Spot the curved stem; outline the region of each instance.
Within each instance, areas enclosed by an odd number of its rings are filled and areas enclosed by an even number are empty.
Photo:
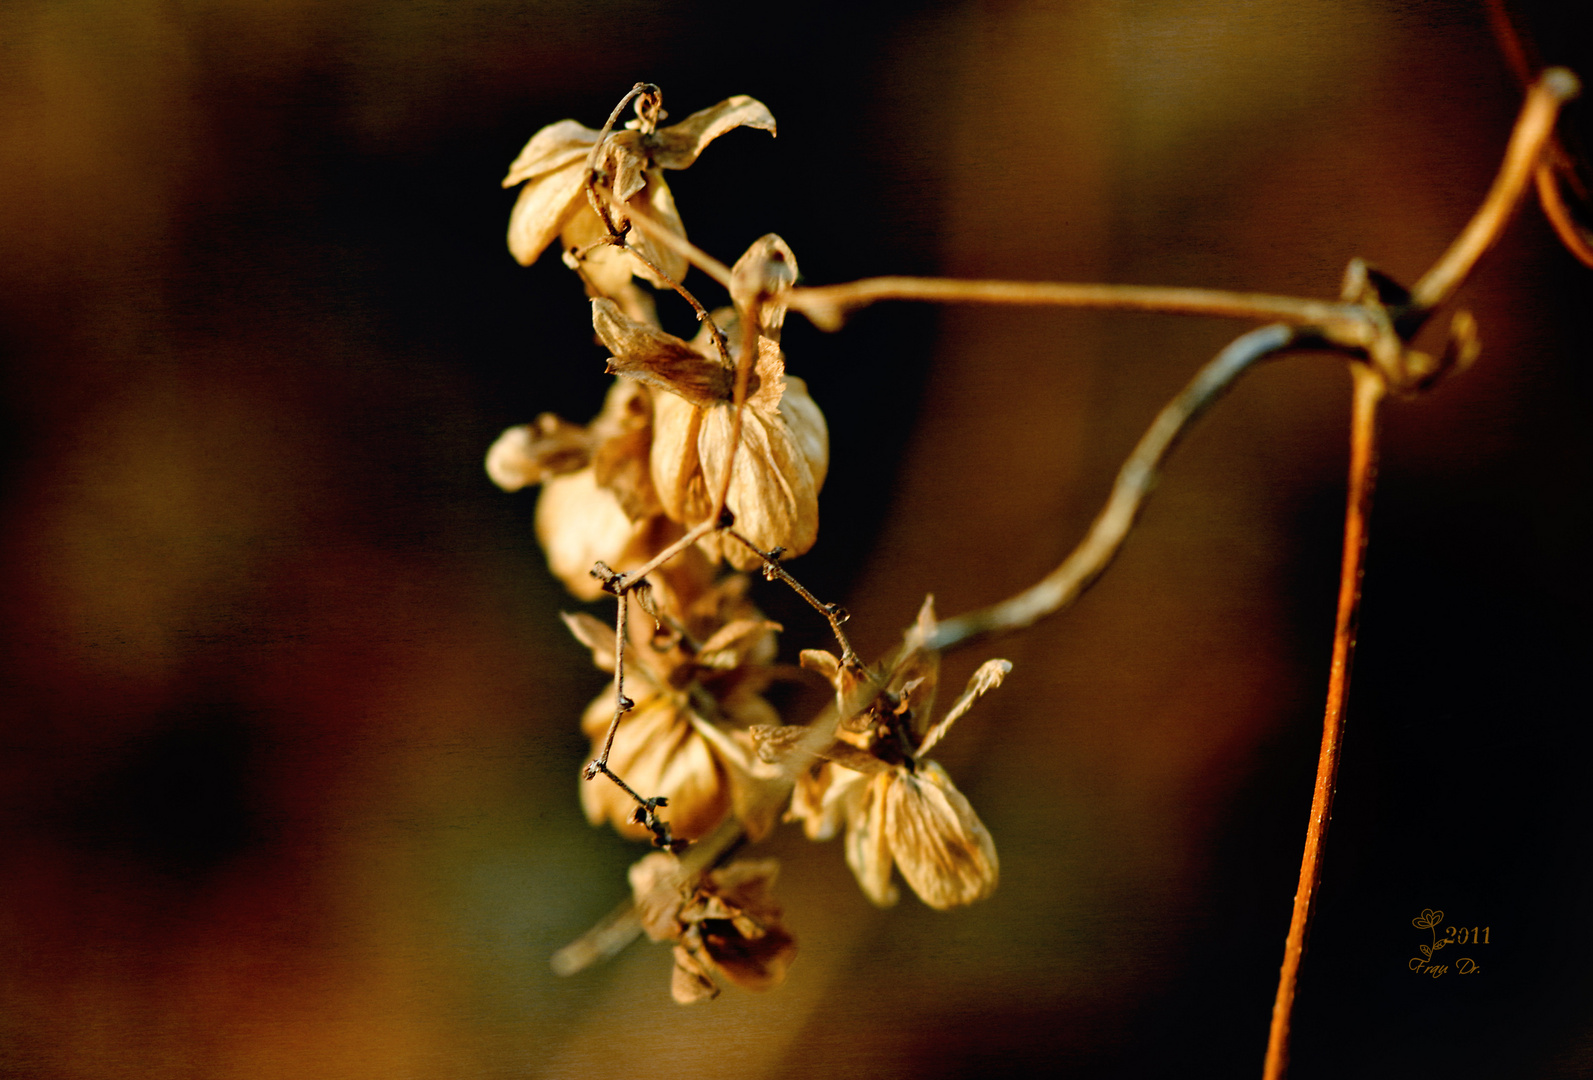
[[[1354,305],[1290,297],[1197,288],[1150,286],[930,278],[895,276],[864,279],[843,284],[793,289],[788,302],[822,329],[836,329],[850,311],[884,299],[1028,306],[1055,306],[1205,315],[1314,326],[1329,332],[1348,329],[1352,334],[1360,332],[1365,319]]]
[[[1368,520],[1375,482],[1377,411],[1386,389],[1381,376],[1368,365],[1352,365],[1354,381],[1350,470],[1339,593],[1321,747],[1300,873],[1273,1010],[1263,1080],[1281,1080],[1286,1068],[1291,1019],[1298,976],[1322,870],[1323,844],[1329,820],[1340,754],[1363,573]]]
[[[1562,243],[1571,254],[1588,267],[1593,268],[1593,233],[1589,233],[1575,218],[1565,200],[1555,166],[1546,162],[1538,166],[1535,176],[1537,193],[1544,212]]]
[[[1478,211],[1434,266],[1416,284],[1410,293],[1413,308],[1432,309],[1447,299],[1469,273],[1479,257],[1495,242],[1542,158],[1545,147],[1553,135],[1554,125],[1560,106],[1580,92],[1577,78],[1565,68],[1550,68],[1532,85],[1514,128],[1501,169]]]
[[[1063,563],[1036,584],[1002,602],[939,623],[927,646],[942,651],[984,636],[1023,628],[1072,604],[1097,579],[1120,550],[1143,505],[1156,484],[1163,462],[1193,421],[1203,414],[1243,373],[1258,362],[1299,342],[1298,332],[1289,327],[1270,324],[1239,337],[1203,367],[1179,395],[1161,410],[1120,470],[1109,499],[1084,538]]]

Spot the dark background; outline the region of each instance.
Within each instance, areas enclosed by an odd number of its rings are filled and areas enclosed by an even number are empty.
[[[552,257],[523,270],[504,251],[505,167],[535,129],[568,116],[596,127],[633,81],[657,81],[676,118],[737,92],[769,104],[781,133],[732,132],[672,183],[692,239],[727,262],[765,231],[782,233],[814,284],[888,272],[1157,283],[1330,296],[1354,254],[1411,283],[1441,253],[1487,188],[1520,98],[1479,4],[1377,0],[1101,0],[748,8],[727,3],[14,0],[0,10],[0,345],[5,378],[0,801],[0,1072],[17,1077],[867,1077],[1248,1075],[1259,1071],[1319,739],[1344,487],[1349,381],[1333,358],[1293,357],[1258,370],[1189,438],[1119,562],[1071,614],[946,664],[951,688],[989,654],[1013,659],[1014,676],[963,722],[939,755],[996,836],[1004,880],[993,900],[954,914],[867,906],[833,845],[777,834],[782,898],[802,951],[784,988],[681,1010],[667,999],[667,951],[639,945],[608,967],[559,981],[546,958],[614,905],[637,849],[583,823],[576,800],[580,711],[602,682],[555,616],[572,607],[529,537],[535,495],[498,493],[479,464],[495,434],[546,409],[584,422],[606,387],[578,284]],[[1588,620],[1590,278],[1527,206],[1461,295],[1482,324],[1483,359],[1429,397],[1389,406],[1347,743],[1321,902],[1298,1001],[1294,1076],[1571,1077],[1593,1073],[1589,999]],[[833,450],[819,547],[791,567],[818,594],[846,602],[863,652],[886,650],[929,590],[948,615],[1021,589],[1066,555],[1154,410],[1243,325],[1173,317],[895,306],[867,310],[836,336],[792,320],[787,351],[829,419]],[[1423,908],[1491,931],[1471,977],[1412,974]],[[1593,76],[1566,4],[1523,13],[1544,53]],[[760,585],[759,602],[785,624],[784,655],[825,643],[825,628],[789,596]],[[807,691],[782,702],[800,719],[819,699]]]

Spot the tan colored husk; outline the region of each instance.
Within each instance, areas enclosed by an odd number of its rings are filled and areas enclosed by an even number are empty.
[[[735,453],[731,454],[736,408],[732,400],[733,372],[724,365],[706,332],[691,344],[627,317],[614,303],[600,299],[593,302],[594,329],[613,354],[609,369],[654,387],[650,462],[652,483],[665,514],[689,527],[707,519],[729,471],[728,505],[738,532],[764,551],[781,546],[790,556],[806,552],[817,539],[818,498],[828,467],[828,434],[823,415],[801,379],[784,375],[783,356],[774,340],[761,336]],[[711,536],[702,543],[706,550],[745,571],[761,565],[761,558],[738,543]],[[738,340],[739,324],[716,311],[731,342]]]
[[[771,892],[779,867],[775,860],[737,861],[707,873],[688,888],[679,882],[679,863],[672,854],[653,853],[630,867],[629,877],[642,927],[652,941],[673,941],[672,994],[677,1002],[689,1004],[715,997],[719,991],[713,976],[720,976],[745,989],[766,990],[782,982],[795,954],[795,941],[781,923],[781,911]]]

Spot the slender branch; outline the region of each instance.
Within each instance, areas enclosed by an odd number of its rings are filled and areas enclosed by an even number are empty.
[[[1298,976],[1322,870],[1322,845],[1328,828],[1342,741],[1345,703],[1349,689],[1364,564],[1368,520],[1375,483],[1377,412],[1387,389],[1381,377],[1370,365],[1352,365],[1354,381],[1350,470],[1338,604],[1321,747],[1299,879],[1273,1011],[1263,1080],[1281,1080],[1286,1068],[1291,1017]]]
[[[1440,259],[1411,289],[1411,304],[1416,309],[1431,310],[1447,299],[1460,285],[1480,257],[1497,239],[1543,156],[1561,106],[1580,92],[1577,78],[1565,68],[1550,68],[1532,85],[1512,133],[1500,171],[1478,211]]]
[[[721,285],[728,289],[731,275],[730,268],[676,232],[655,219],[646,211],[638,207],[627,207],[627,213],[631,220],[652,238],[670,248],[706,273]]]
[[[585,257],[593,248],[607,244],[619,247],[639,262],[660,281],[664,282],[688,303],[699,322],[708,326],[718,352],[727,365],[733,363],[724,334],[706,308],[683,284],[673,279],[637,248],[628,244],[626,238],[629,226],[622,229],[614,227],[606,216],[604,220],[611,230],[610,235],[585,248],[574,257],[578,260]],[[622,203],[609,191],[603,191],[604,198],[611,208],[620,210],[631,224],[641,223],[644,215],[636,207]]]
[[[628,636],[628,599],[622,594],[618,597],[616,625],[614,688],[616,697],[615,712],[608,729],[601,754],[586,768],[586,777],[589,781],[599,772],[608,774],[607,763],[618,728],[624,714],[634,708],[634,703],[624,694],[624,651]]]
[[[1179,395],[1161,410],[1120,470],[1109,499],[1084,538],[1063,563],[1036,584],[1002,602],[939,623],[928,644],[931,649],[947,650],[983,636],[1024,628],[1071,605],[1096,580],[1120,550],[1145,501],[1154,488],[1163,462],[1193,421],[1208,409],[1242,374],[1258,362],[1300,342],[1299,332],[1283,325],[1269,325],[1242,335],[1204,366]]]
[[[762,550],[734,529],[729,529],[728,534],[759,556],[764,562],[764,576],[769,579],[780,579],[812,607],[826,618],[842,650],[842,662],[855,669],[861,665],[858,657],[842,627],[850,617],[848,611],[836,604],[822,602],[791,575],[778,561],[783,549],[778,547],[768,552]]]
[[[907,300],[1028,306],[1054,306],[1205,315],[1318,327],[1333,336],[1356,337],[1364,332],[1364,317],[1355,305],[1273,295],[1178,287],[929,278],[891,276],[828,286],[797,288],[790,293],[790,304],[823,329],[837,329],[848,312],[881,300]]]
[[[1593,268],[1593,234],[1579,223],[1567,205],[1560,187],[1561,177],[1572,180],[1573,191],[1586,199],[1586,193],[1580,191],[1566,151],[1558,138],[1554,136],[1545,151],[1544,159],[1538,166],[1534,177],[1540,205],[1563,244],[1583,264]],[[1488,0],[1487,6],[1490,24],[1497,44],[1519,85],[1524,89],[1530,86],[1538,66],[1529,55],[1528,47],[1517,32],[1503,0]]]

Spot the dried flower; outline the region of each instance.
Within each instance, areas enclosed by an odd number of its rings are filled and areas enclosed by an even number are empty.
[[[670,620],[662,635],[650,633],[645,617],[633,617],[627,649],[626,692],[635,705],[620,721],[607,765],[637,790],[666,798],[671,829],[675,838],[689,840],[704,836],[734,811],[754,838],[768,831],[778,814],[753,770],[746,726],[777,721],[778,715],[760,694],[769,681],[778,625],[763,618],[745,597],[746,579],[734,577],[710,585],[702,554],[690,554],[649,576],[660,594],[656,608]],[[643,840],[651,834],[634,817],[635,801],[614,784],[583,782],[580,793],[587,817],[594,825],[607,821],[625,836]],[[592,650],[595,665],[608,672],[614,669],[614,632],[590,615],[564,615],[575,636]],[[615,712],[615,691],[611,684],[588,706],[581,725],[598,753]]]
[[[682,882],[679,861],[672,855],[654,852],[630,867],[630,882],[644,929],[652,941],[675,941],[672,993],[676,1001],[686,1005],[718,996],[716,975],[746,989],[765,990],[782,982],[795,953],[795,941],[780,923],[781,911],[771,895],[779,867],[775,860],[738,861],[710,872],[690,884]]]
[[[982,664],[948,714],[932,726],[926,723],[938,674],[938,657],[926,647],[935,625],[931,600],[927,599],[894,660],[872,682],[879,690],[859,709],[838,726],[836,742],[821,754],[827,759],[799,775],[788,817],[802,822],[810,839],[829,839],[845,822],[845,857],[866,895],[881,907],[896,903],[899,894],[891,879],[893,865],[926,904],[940,910],[986,898],[997,886],[999,866],[993,841],[968,802],[940,765],[923,757],[980,696],[999,685],[1012,666],[1003,659]],[[860,684],[834,656],[816,650],[803,653],[804,665],[831,672],[842,701],[855,698]]]
[[[796,278],[796,260],[782,240],[772,234],[757,241],[733,268],[732,295],[739,301],[735,313],[714,313],[738,357],[747,347],[755,350],[739,432],[736,438],[735,371],[718,352],[708,327],[691,344],[626,316],[611,300],[593,300],[594,329],[612,353],[609,369],[655,388],[651,478],[665,513],[688,526],[708,519],[729,472],[726,505],[735,517],[737,531],[761,549],[784,548],[790,555],[805,553],[818,538],[818,498],[828,467],[828,433],[823,416],[801,379],[785,375],[778,335],[785,310],[783,293]],[[741,569],[752,569],[762,562],[752,551],[714,537],[703,545]]]
[[[662,170],[688,168],[707,144],[734,127],[749,126],[775,133],[775,120],[763,104],[745,95],[737,95],[662,129],[655,127],[662,115],[656,94],[645,94],[638,99],[636,126],[609,134],[594,164],[597,184],[619,204],[611,214],[617,229],[629,223],[624,208],[634,206],[682,238],[686,234]],[[558,234],[567,248],[584,248],[602,239],[608,232],[584,196],[588,160],[602,133],[569,119],[542,128],[524,147],[503,181],[504,188],[525,183],[511,215],[508,236],[510,251],[523,266],[533,262]],[[602,294],[614,295],[636,272],[660,288],[669,284],[615,247],[593,250],[582,269]],[[667,276],[678,283],[688,270],[685,258],[637,231],[626,239]]]
[[[583,428],[545,412],[532,424],[508,428],[490,448],[485,462],[490,477],[507,492],[538,483],[544,485],[536,516],[536,529],[551,569],[578,598],[592,600],[602,595],[602,586],[589,572],[598,561],[622,571],[644,563],[680,535],[679,527],[663,518],[648,466],[652,432],[652,401],[647,388],[631,381],[618,379],[606,397],[604,408],[591,424]]]

